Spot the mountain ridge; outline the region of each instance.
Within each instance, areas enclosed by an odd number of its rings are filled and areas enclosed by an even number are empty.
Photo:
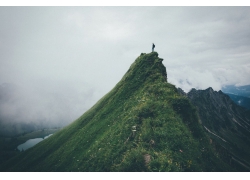
[[[165,66],[162,63],[163,59],[158,57],[158,52],[147,53],[143,53],[138,57],[115,87],[98,101],[98,102],[75,121],[52,136],[10,160],[1,166],[1,170],[6,171],[237,171],[221,159],[209,142],[209,138],[204,131],[199,121],[198,115],[196,110],[187,97],[179,94],[177,88],[173,85],[167,82],[167,74]]]

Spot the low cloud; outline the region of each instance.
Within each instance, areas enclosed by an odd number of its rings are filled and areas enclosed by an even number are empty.
[[[45,128],[52,127],[62,127],[70,123],[79,117],[88,109],[95,103],[96,97],[96,91],[86,84],[81,90],[77,89],[78,88],[74,89],[75,85],[69,84],[59,84],[56,81],[56,85],[52,86],[54,85],[44,83],[42,87],[40,83],[39,86],[34,85],[32,88],[28,87],[24,87],[18,86],[11,84],[2,84],[0,87],[0,119],[1,123],[10,124],[19,122],[28,123],[35,123],[39,124]]]

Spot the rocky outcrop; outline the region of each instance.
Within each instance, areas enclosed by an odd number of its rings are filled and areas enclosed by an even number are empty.
[[[219,144],[219,146],[225,150],[228,156],[232,159],[237,159],[234,163],[241,162],[237,164],[242,167],[240,164],[244,164],[244,167],[250,167],[250,118],[250,114],[248,110],[234,103],[229,96],[225,94],[221,91],[214,91],[211,87],[204,90],[200,90],[192,89],[190,92],[186,93],[179,89],[178,92],[183,95],[188,97],[189,99],[196,108],[200,119],[204,128],[212,140],[217,143],[217,148]]]

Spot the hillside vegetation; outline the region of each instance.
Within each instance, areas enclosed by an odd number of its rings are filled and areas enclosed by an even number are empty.
[[[206,135],[199,122],[196,110],[191,104],[187,97],[180,95],[174,85],[167,82],[167,78],[166,69],[162,63],[163,59],[159,58],[157,52],[153,52],[148,54],[142,54],[138,57],[118,84],[107,94],[102,98],[89,110],[71,124],[40,143],[10,160],[1,167],[1,171],[115,171],[234,171],[229,166],[220,159],[219,154],[215,153]]]

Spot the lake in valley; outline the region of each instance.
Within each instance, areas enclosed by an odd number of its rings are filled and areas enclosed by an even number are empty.
[[[51,136],[52,134],[49,135],[44,137],[45,138],[40,138],[30,139],[28,140],[24,143],[19,145],[17,148],[19,151],[24,151],[32,147],[38,143]]]

